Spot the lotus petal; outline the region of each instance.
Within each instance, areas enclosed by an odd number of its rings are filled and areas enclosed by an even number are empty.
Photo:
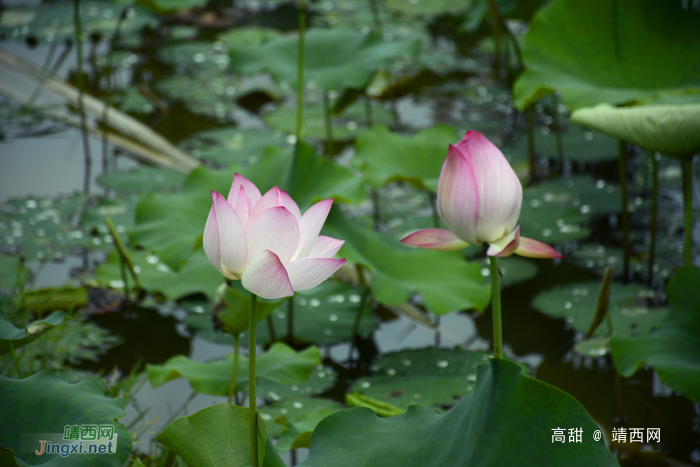
[[[491,242],[487,251],[487,256],[504,257],[511,256],[520,245],[520,226],[517,226],[514,231],[504,236],[500,239],[494,242]]]
[[[294,257],[301,258],[308,256],[314,245],[321,229],[327,217],[333,203],[333,199],[327,199],[317,203],[309,208],[302,217],[299,225],[300,229],[300,236],[299,245]]]
[[[213,206],[216,215],[216,219],[219,229],[219,244],[221,269],[226,277],[233,279],[239,279],[245,270],[248,254],[248,247],[246,237],[246,231],[240,219],[231,205],[218,192],[212,192]]]
[[[284,206],[275,206],[261,212],[257,217],[253,217],[247,230],[250,241],[249,256],[251,262],[266,250],[270,250],[275,253],[283,264],[287,264],[292,258],[297,248],[299,241],[299,226],[294,216]]]
[[[309,251],[308,257],[316,257],[333,258],[343,245],[345,241],[326,236],[319,235],[310,252]]]
[[[294,295],[294,290],[288,276],[287,271],[277,255],[273,252],[269,250],[265,250],[256,258],[250,264],[243,275],[242,282],[243,287],[262,298],[269,299],[277,299]]]
[[[515,254],[525,257],[534,258],[557,258],[562,259],[563,257],[552,247],[544,243],[531,239],[523,237],[520,237],[520,244],[515,251]]]
[[[420,230],[409,235],[402,239],[401,242],[407,244],[427,249],[442,251],[449,251],[460,250],[470,245],[459,239],[450,230],[442,229],[432,228]]]
[[[232,206],[237,206],[237,198],[240,191],[240,187],[243,186],[249,199],[251,200],[252,205],[255,205],[261,197],[260,192],[254,183],[253,183],[241,175],[236,173],[234,177],[230,191],[227,200]]]
[[[442,219],[451,231],[460,239],[469,244],[477,244],[477,222],[479,218],[479,193],[476,177],[470,163],[455,146],[450,145],[447,157],[442,169],[439,181],[437,199],[438,210]]]
[[[318,285],[329,277],[339,269],[347,261],[344,259],[320,258],[308,257],[294,260],[286,266],[290,281],[295,291],[309,289]]]

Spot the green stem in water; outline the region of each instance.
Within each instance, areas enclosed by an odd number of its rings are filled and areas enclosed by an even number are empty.
[[[502,330],[501,307],[500,282],[500,275],[497,258],[489,255],[490,267],[490,273],[492,285],[492,303],[493,325],[494,357],[502,360],[503,356]]]
[[[249,395],[250,417],[251,453],[251,463],[253,467],[258,467],[257,426],[256,393],[256,337],[257,319],[256,315],[257,295],[251,293],[249,323]]]
[[[77,50],[77,85],[79,94],[78,97],[78,110],[80,122],[80,126],[84,152],[84,165],[85,167],[83,189],[83,195],[87,197],[90,190],[91,168],[92,163],[89,146],[89,140],[84,109],[83,98],[83,84],[82,65],[83,59],[80,14],[80,0],[74,0],[74,17],[75,31]]]
[[[629,246],[629,231],[630,229],[628,205],[627,180],[626,157],[626,144],[619,140],[619,174],[621,190],[622,212],[623,242],[624,255],[623,274],[624,283],[629,280],[630,247]]]
[[[653,275],[655,260],[655,254],[657,235],[658,203],[659,192],[658,179],[658,164],[655,153],[651,153],[652,169],[652,194],[651,221],[650,232],[651,236],[649,258],[648,281],[648,285],[651,287],[653,283]]]
[[[10,346],[11,352],[13,358],[13,362],[15,367],[15,372],[18,379],[23,379],[23,376],[18,358],[11,340],[7,340]]]
[[[231,404],[235,390],[238,369],[239,351],[239,335],[237,334],[234,338],[234,357],[232,375],[231,381],[228,398],[228,403]]]
[[[497,78],[500,78],[501,70],[501,22],[500,13],[496,4],[495,0],[488,0],[490,11],[495,47],[495,62],[494,62]]]
[[[383,28],[381,20],[380,12],[379,11],[378,0],[369,0],[372,12],[373,19],[375,24],[375,29],[377,33],[381,36],[383,36]]]
[[[333,149],[334,144],[333,140],[332,121],[330,101],[329,95],[328,91],[323,90],[323,106],[325,122],[326,136],[326,155],[331,156],[333,155]]]
[[[682,163],[683,187],[684,210],[685,218],[685,265],[692,265],[692,192],[692,160],[683,160]]]
[[[356,343],[356,338],[359,331],[359,327],[364,310],[366,304],[369,299],[369,289],[366,289],[359,303],[358,310],[355,321],[353,326],[353,330],[351,343],[348,356],[348,362],[352,361],[353,353]],[[359,266],[357,271],[361,272]]]
[[[559,162],[560,166],[559,168],[562,175],[564,174],[564,157],[563,138],[561,125],[559,111],[559,101],[560,101],[558,93],[552,94],[553,106],[553,113],[554,121],[556,129],[557,143],[557,149]]]
[[[305,34],[306,12],[306,8],[301,8],[299,11],[299,38],[298,61],[297,102],[297,116],[296,135],[297,145],[301,141],[302,135],[303,108],[304,86],[304,40]]]
[[[271,341],[274,342],[277,340],[273,321],[271,315],[268,315],[266,319],[268,327],[268,331],[270,338]]]
[[[437,198],[436,194],[431,192],[427,192],[428,194],[432,211],[433,223],[434,228],[440,228],[440,219],[438,210],[436,202]]]
[[[288,345],[293,346],[294,339],[293,334],[294,310],[294,297],[290,297],[288,304],[288,312],[287,329],[287,333]]]
[[[368,129],[372,129],[373,127],[373,119],[372,104],[371,99],[366,93],[365,95],[365,109],[367,125]]]
[[[528,149],[530,172],[530,179],[531,181],[535,179],[535,156],[534,133],[534,129],[532,117],[532,108],[531,106],[526,109],[526,118],[528,133]]]

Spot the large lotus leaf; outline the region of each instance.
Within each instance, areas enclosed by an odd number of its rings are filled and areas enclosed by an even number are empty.
[[[635,102],[652,96],[662,91],[700,88],[700,61],[687,61],[700,53],[700,15],[683,9],[682,2],[647,0],[593,0],[582,2],[563,0],[554,0],[535,16],[523,44],[523,54],[526,70],[514,85],[515,105],[522,110],[543,96],[557,90],[561,93],[562,101],[571,109],[596,105],[604,102],[612,104]]]
[[[12,351],[12,347],[16,350],[34,341],[45,332],[63,323],[65,316],[64,311],[55,311],[45,318],[31,323],[27,326],[23,328],[19,328],[13,325],[4,312],[0,311],[0,356],[4,355]]]
[[[311,434],[321,420],[334,413],[344,409],[344,406],[336,402],[318,398],[307,399],[302,397],[296,399],[275,403],[259,408],[260,415],[268,424],[268,434],[273,438],[279,438],[276,446],[277,452],[285,452],[302,447],[308,448]]]
[[[147,373],[153,387],[156,388],[174,379],[182,377],[186,378],[194,390],[200,393],[221,396],[228,395],[232,376],[234,355],[230,354],[223,359],[205,363],[195,362],[184,356],[174,356],[161,366],[155,365],[147,365]],[[256,376],[260,379],[266,379],[281,385],[303,384],[308,378],[314,368],[321,360],[320,350],[314,346],[310,347],[298,353],[284,343],[276,343],[265,353],[257,357]],[[248,383],[248,359],[240,354],[236,385],[237,390],[244,388]]]
[[[7,251],[23,256],[27,261],[38,259],[44,260],[63,259],[67,253],[76,248],[90,248],[93,244],[91,239],[81,231],[75,228],[70,220],[80,207],[83,199],[82,195],[76,194],[50,199],[39,199],[32,197],[21,199],[11,199],[5,204],[0,207],[0,250]]]
[[[500,283],[503,288],[532,279],[537,275],[538,268],[536,262],[531,260],[513,255],[513,256],[498,259],[498,263],[501,276]],[[484,279],[490,285],[491,281],[489,268],[490,264],[487,257],[482,257],[479,261],[482,266],[482,275],[484,275]]]
[[[308,458],[299,466],[310,467],[335,465],[373,467],[501,466],[521,466],[526,458],[528,465],[586,467],[593,466],[618,466],[617,462],[603,442],[592,442],[592,434],[598,427],[582,406],[569,395],[544,383],[522,375],[519,365],[505,360],[493,360],[477,368],[476,387],[472,396],[461,399],[458,404],[442,416],[422,407],[411,406],[406,413],[385,419],[378,418],[371,410],[360,408],[345,410],[327,417],[315,429]],[[552,428],[582,428],[584,443],[552,443]]]
[[[413,404],[429,408],[438,408],[452,405],[463,396],[473,390],[478,366],[488,360],[488,354],[481,352],[470,352],[460,348],[446,349],[425,348],[417,350],[407,350],[391,353],[378,358],[371,365],[376,374],[356,381],[351,390],[404,409]]]
[[[387,10],[391,10],[408,15],[429,16],[428,17],[447,14],[456,14],[466,11],[470,6],[470,2],[466,2],[462,0],[436,0],[432,1],[400,0],[387,0],[386,5]]]
[[[180,456],[190,467],[243,467],[251,465],[250,416],[250,409],[229,404],[216,404],[201,410],[189,416],[180,417],[166,427],[156,440]],[[267,434],[267,425],[258,412],[257,417],[258,465],[262,467],[284,467],[285,465],[275,450],[273,444]]]
[[[632,337],[614,331],[610,344],[615,365],[623,376],[630,377],[644,364],[651,365],[665,384],[681,392],[694,402],[700,402],[700,268],[693,266],[686,266],[677,272],[667,286],[667,294],[670,305],[669,313],[661,323],[646,336]]]
[[[441,169],[445,159],[449,145],[458,142],[459,137],[454,129],[443,125],[439,125],[419,132],[412,136],[403,136],[392,133],[385,126],[379,126],[370,131],[363,134],[356,142],[356,155],[354,161],[363,172],[366,181],[372,186],[376,188],[393,181],[407,181],[420,188],[436,192]]]
[[[147,8],[159,13],[171,13],[180,10],[185,10],[194,7],[201,7],[206,4],[206,0],[138,0],[138,2]]]
[[[298,292],[294,295],[294,337],[321,346],[325,346],[350,341],[361,298],[361,292],[342,282],[327,281],[312,289]],[[232,338],[213,329],[211,317],[207,314],[191,314],[185,321],[199,336],[211,341],[230,343]],[[284,303],[272,313],[271,318],[276,338],[286,335],[288,327],[288,303]],[[365,309],[358,327],[359,336],[366,337],[376,328],[377,324],[372,313]],[[268,343],[273,340],[270,334],[268,321],[259,322],[257,329],[257,340],[261,343]],[[244,346],[247,342],[247,332],[240,339]]]
[[[170,190],[179,187],[185,179],[185,175],[177,171],[166,169],[145,167],[127,172],[110,172],[99,177],[97,182],[104,187],[117,192],[131,192],[139,194],[154,191]]]
[[[649,151],[688,159],[700,152],[700,104],[674,105],[655,105],[618,108],[605,104],[600,104],[594,107],[577,109],[571,116],[573,122],[601,131],[620,140],[637,145]]]
[[[550,243],[584,239],[591,233],[585,225],[592,215],[619,212],[621,208],[618,186],[601,180],[596,180],[583,176],[575,176],[568,178],[558,178],[524,190],[522,207],[520,217],[521,232],[523,236]]]
[[[586,333],[595,317],[600,283],[596,281],[570,284],[552,289],[541,293],[533,300],[533,307],[553,318],[565,318],[567,323],[576,330]],[[654,292],[636,284],[624,285],[613,283],[610,290],[610,298],[608,311],[614,332],[621,335],[634,336],[644,336],[666,316],[667,311],[650,308],[646,303],[648,298],[653,297]],[[602,336],[608,334],[608,326],[604,323],[595,330],[594,336]]]
[[[255,26],[239,26],[237,27],[228,29],[228,30],[217,35],[217,40],[229,45],[248,46],[256,46],[280,35],[280,30],[265,27]]]
[[[274,401],[280,401],[302,397],[307,397],[323,393],[329,390],[336,382],[336,374],[332,368],[318,364],[312,371],[308,379],[302,384],[283,385],[267,379],[262,379],[258,381],[257,392],[258,397]]]
[[[61,42],[67,39],[75,40],[74,19],[74,6],[72,2],[53,2],[36,6],[22,6],[4,9],[0,26],[0,33],[4,38],[17,41],[24,41],[28,37],[33,37],[43,42]],[[97,33],[105,37],[110,37],[116,26],[123,9],[126,5],[108,1],[82,1],[80,5],[81,9],[81,28],[83,36],[87,38],[90,33]],[[130,6],[127,11],[127,20],[121,22],[121,36],[136,33],[147,25],[156,26],[158,22],[151,13],[139,6]],[[15,5],[21,5],[26,2],[19,2]]]
[[[106,218],[109,218],[115,226],[118,233],[122,234],[122,240],[126,241],[126,229],[133,226],[136,207],[140,196],[133,194],[111,198],[100,196],[87,205],[82,213],[80,220],[80,224],[87,233],[93,229],[98,235],[92,238],[93,247],[104,250],[114,250],[113,240],[105,222]]]
[[[502,17],[510,19],[517,19],[529,21],[533,15],[547,0],[495,0],[495,3]],[[462,29],[468,32],[476,32],[479,27],[487,16],[490,16],[490,11],[489,0],[474,0],[468,13],[466,19],[462,25]]]
[[[420,43],[413,40],[385,42],[375,34],[360,34],[355,30],[340,28],[333,29],[310,29],[305,36],[304,67],[304,77],[306,82],[312,82],[326,90],[341,90],[347,88],[364,88],[368,83],[374,70],[389,65],[399,55],[414,56],[419,51]],[[298,37],[281,37],[272,39],[259,46],[230,46],[231,65],[234,70],[253,75],[265,71],[270,71],[277,81],[284,81],[293,86],[297,86],[298,62]]]
[[[18,465],[22,467],[37,465],[52,467],[99,467],[103,466],[120,467],[124,464],[131,450],[132,444],[129,434],[123,426],[115,421],[125,415],[122,398],[109,399],[105,397],[101,384],[95,380],[87,379],[75,384],[68,384],[50,371],[42,371],[24,379],[11,379],[0,376],[0,437],[3,447],[13,449]],[[57,455],[35,455],[35,449],[39,449],[38,439],[47,439],[38,434],[59,434],[62,441],[65,425],[114,425],[114,433],[118,435],[116,446],[112,447],[114,454],[88,454],[63,456]],[[36,444],[32,444],[32,449],[20,449],[22,436],[36,436]]]
[[[471,308],[483,310],[490,301],[490,287],[482,282],[481,268],[478,264],[466,262],[460,252],[440,252],[405,246],[389,236],[378,234],[369,230],[358,228],[339,211],[335,209],[330,212],[326,225],[335,237],[344,239],[345,243],[339,254],[350,261],[358,263],[368,268],[372,275],[371,287],[373,297],[382,303],[388,305],[397,305],[407,302],[415,292],[419,293],[428,310],[438,315]]]
[[[346,141],[356,137],[366,130],[368,125],[365,105],[360,101],[355,101],[344,109],[341,116],[334,116],[331,121],[334,141]],[[311,138],[323,141],[327,138],[324,109],[320,102],[305,102],[303,113],[302,133],[305,138]],[[296,107],[291,105],[280,106],[264,115],[265,122],[273,128],[284,134],[294,134],[296,130],[297,112]],[[393,120],[393,115],[385,106],[375,103],[372,107],[372,120],[374,124],[390,124]]]
[[[155,255],[142,251],[129,251],[142,288],[151,292],[160,292],[167,298],[171,300],[177,300],[188,295],[200,293],[212,298],[217,287],[223,279],[221,275],[211,264],[202,250],[198,249],[184,264],[179,271],[173,271]],[[113,250],[108,255],[107,261],[96,268],[95,273],[97,280],[102,284],[118,289],[123,288],[119,255]],[[127,271],[127,279],[133,288],[134,283]]]
[[[318,158],[311,146],[301,143],[295,157],[291,150],[285,151],[275,148],[268,148],[263,157],[254,163],[241,168],[233,166],[225,170],[217,171],[202,167],[193,170],[184,182],[181,194],[148,194],[143,197],[136,209],[136,226],[128,231],[131,241],[156,252],[161,261],[173,269],[179,269],[187,258],[194,252],[197,241],[202,235],[211,203],[210,191],[217,191],[227,197],[235,172],[239,172],[254,182],[263,193],[276,185],[287,191],[303,210],[322,199],[331,198],[344,202],[358,203],[365,195],[362,180],[354,175],[350,170],[331,161]]]

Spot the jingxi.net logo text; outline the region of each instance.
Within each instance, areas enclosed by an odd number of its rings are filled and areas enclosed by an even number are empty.
[[[55,433],[23,434],[21,438],[22,452],[33,452],[36,456],[50,455],[58,455],[62,457],[85,454],[116,454],[118,435],[115,431],[113,425],[65,425],[63,434]]]

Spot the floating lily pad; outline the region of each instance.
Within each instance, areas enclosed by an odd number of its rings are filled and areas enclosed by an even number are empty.
[[[109,103],[124,112],[138,114],[151,114],[155,109],[154,105],[142,94],[136,86],[131,86],[116,93],[110,96],[109,97]]]
[[[314,83],[322,89],[340,91],[346,88],[364,88],[370,80],[373,71],[378,68],[389,65],[398,55],[413,56],[418,52],[419,43],[412,40],[385,42],[375,34],[360,34],[355,30],[342,28],[326,29],[315,28],[308,31],[305,37],[304,67],[305,81]],[[253,75],[266,71],[270,71],[278,82],[285,82],[292,86],[297,86],[298,54],[298,39],[294,37],[281,37],[272,39],[259,46],[230,46],[231,65],[234,70]]]
[[[96,381],[87,379],[76,384],[68,384],[50,371],[42,371],[25,379],[11,379],[0,376],[0,390],[3,396],[0,400],[0,437],[4,448],[13,450],[18,465],[25,466],[43,465],[49,467],[69,466],[74,467],[121,467],[126,461],[133,446],[126,428],[115,420],[125,417],[124,403],[121,398],[105,399],[102,385]],[[46,434],[56,434],[54,441],[60,444],[64,443],[63,438],[65,425],[92,425],[113,425],[113,431],[116,438],[109,450],[112,454],[52,455],[44,454],[40,456],[35,454],[35,450],[40,448],[39,439],[46,439]],[[31,449],[20,449],[25,442],[31,443]]]
[[[647,303],[648,299],[654,296],[654,292],[636,284],[624,285],[613,283],[611,286],[608,313],[611,319],[613,331],[621,335],[632,336],[644,336],[666,316],[668,310],[650,308]],[[533,300],[533,306],[550,317],[557,318],[565,318],[567,323],[575,329],[583,333],[587,332],[595,315],[600,284],[597,280],[589,282],[577,283],[555,288],[541,293]],[[608,332],[607,325],[604,323],[595,330],[594,336],[605,336]]]
[[[501,287],[503,288],[532,279],[537,275],[538,268],[535,262],[531,260],[515,256],[503,258],[499,258],[498,261],[499,268],[502,275],[500,279]],[[484,256],[480,260],[482,267],[482,275],[484,275],[484,279],[490,286],[491,282],[491,278],[485,274],[490,274],[489,267],[490,264],[488,258]]]
[[[189,416],[180,417],[163,430],[157,440],[182,458],[190,467],[244,467],[251,464],[250,409],[229,404],[216,404],[201,410]],[[258,413],[257,420],[258,465],[262,467],[284,467],[285,465],[277,453],[267,433],[267,425]]]
[[[493,359],[487,364],[478,366],[476,386],[472,396],[464,398],[446,414],[440,415],[422,407],[412,406],[403,414],[382,420],[369,409],[359,408],[345,410],[327,417],[315,429],[308,458],[299,465],[303,467],[338,465],[373,467],[418,467],[442,465],[472,467],[485,465],[520,466],[525,458],[535,466],[618,466],[617,462],[604,443],[552,443],[552,427],[580,427],[584,437],[590,437],[598,427],[582,406],[569,395],[542,382],[523,376],[518,365],[510,361]],[[533,433],[546,433],[548,436],[532,436]]]
[[[364,102],[357,101],[344,109],[342,117],[333,117],[332,121],[333,129],[333,138],[337,141],[352,139],[367,130],[367,123]],[[312,138],[320,140],[326,140],[326,132],[323,106],[318,102],[305,102],[304,108],[302,132],[305,138]],[[263,116],[266,123],[276,130],[284,134],[295,134],[297,115],[295,106],[281,106]],[[382,105],[374,104],[372,108],[372,116],[374,124],[388,124],[394,120],[391,112]]]
[[[260,415],[268,423],[268,433],[271,438],[279,438],[276,446],[277,452],[284,452],[301,447],[308,448],[311,433],[321,420],[328,416],[345,408],[342,404],[324,399],[316,398],[297,398],[292,400],[276,403],[259,408]]]
[[[43,260],[61,259],[70,251],[79,248],[87,248],[91,246],[91,239],[80,230],[74,228],[71,223],[71,217],[77,212],[82,200],[82,195],[76,194],[70,196],[51,199],[39,199],[31,197],[23,199],[10,199],[6,205],[0,207],[0,250],[21,255],[29,261],[38,259]]]
[[[143,194],[148,192],[173,190],[180,187],[186,177],[186,175],[176,171],[167,169],[145,167],[133,170],[129,172],[111,172],[100,176],[98,180],[99,184],[106,188],[122,193],[129,192],[139,194]]]
[[[262,157],[267,147],[272,146],[286,149],[292,146],[288,136],[281,132],[271,132],[267,130],[254,130],[244,131],[233,128],[208,130],[197,133],[181,143],[192,156],[224,166],[235,164],[241,166],[254,163]]]
[[[439,177],[449,145],[458,142],[459,137],[453,128],[442,125],[423,130],[412,136],[407,137],[392,133],[385,126],[379,126],[363,134],[356,142],[356,155],[353,162],[357,168],[362,170],[366,181],[372,186],[376,188],[393,181],[407,181],[420,188],[436,192]]]
[[[567,256],[567,260],[571,261],[575,264],[582,267],[593,270],[601,275],[607,267],[611,267],[615,272],[615,268],[621,267],[624,253],[621,248],[592,244],[581,244],[571,252],[570,256]]]
[[[10,290],[24,283],[29,277],[29,269],[22,265],[19,257],[15,256],[9,256],[0,254],[0,287],[6,290]]]
[[[51,42],[75,39],[74,20],[74,6],[72,2],[62,2],[43,4],[39,7],[24,7],[8,8],[4,10],[0,24],[0,31],[6,39],[23,41],[28,37],[34,37],[41,41]],[[124,6],[109,1],[82,1],[81,5],[81,25],[83,37],[87,37],[92,33],[98,33],[105,37],[111,37]],[[130,6],[127,11],[127,20],[122,22],[120,34],[124,36],[138,32],[147,25],[154,26],[158,23],[151,13],[139,6]]]
[[[181,10],[186,10],[193,7],[202,7],[206,4],[206,0],[138,0],[138,3],[158,13],[170,13]]]
[[[368,268],[372,275],[371,289],[373,297],[382,303],[388,305],[397,305],[407,302],[415,292],[419,293],[428,310],[438,315],[471,308],[483,310],[489,302],[490,290],[483,282],[479,264],[467,263],[459,252],[440,252],[409,247],[399,243],[391,237],[356,227],[335,208],[329,215],[326,226],[335,238],[343,238],[346,242],[339,254],[346,257],[349,261],[358,263]]]
[[[601,131],[622,141],[637,145],[649,151],[686,159],[690,159],[700,151],[700,104],[672,105],[654,105],[616,108],[606,104],[601,104],[591,108],[582,108],[575,111],[572,115],[572,120],[581,125]]]
[[[447,14],[456,14],[464,12],[469,9],[470,4],[461,0],[387,0],[386,5],[387,10],[403,14],[430,17]]]
[[[227,396],[230,388],[234,359],[234,355],[230,354],[223,359],[205,363],[195,362],[182,355],[173,357],[162,365],[147,365],[147,373],[153,387],[156,388],[172,380],[183,377],[187,379],[194,391],[205,394],[220,396]],[[303,385],[309,377],[312,371],[321,360],[321,354],[317,347],[310,347],[298,353],[283,343],[276,343],[266,352],[257,357],[256,375],[260,380],[265,379],[282,386]],[[248,360],[244,355],[239,355],[239,362],[236,384],[236,390],[244,389],[248,383]]]
[[[574,346],[574,351],[578,354],[584,357],[595,358],[607,355],[610,351],[610,337],[594,337],[596,338],[585,339],[576,343]]]
[[[700,402],[700,314],[700,268],[693,266],[686,266],[677,272],[667,286],[667,293],[670,306],[669,312],[656,328],[646,335],[639,337],[628,336],[615,330],[610,342],[614,363],[623,376],[630,377],[644,364],[652,366],[665,384],[681,392],[694,402]]]
[[[276,402],[301,397],[308,397],[325,392],[335,384],[337,378],[334,370],[330,367],[319,364],[312,370],[310,375],[306,381],[301,384],[284,385],[265,379],[259,380],[257,387],[257,396],[263,398]]]
[[[524,109],[543,96],[557,90],[561,92],[563,102],[572,110],[605,102],[612,104],[630,103],[649,98],[662,91],[700,88],[700,62],[688,63],[687,57],[700,55],[700,40],[696,33],[700,26],[700,16],[684,9],[682,2],[658,2],[654,0],[620,0],[613,4],[605,0],[578,2],[557,0],[550,3],[535,16],[523,44],[523,57],[526,68],[514,86],[515,105],[520,109]]]
[[[217,291],[214,307],[215,311],[213,319],[216,323],[217,327],[230,335],[237,336],[249,330],[250,322],[250,305],[251,293],[244,288],[239,281],[234,281],[231,287],[222,284]],[[279,300],[270,300],[258,298],[256,303],[256,316],[258,322],[262,321],[283,303],[287,299]]]
[[[216,171],[203,167],[193,170],[184,182],[181,194],[147,194],[140,200],[136,213],[136,226],[128,231],[131,241],[155,252],[166,265],[175,270],[179,269],[195,249],[197,239],[201,238],[211,204],[210,190],[228,194],[235,171],[255,182],[262,193],[276,185],[287,191],[303,211],[315,202],[332,197],[338,201],[356,203],[365,197],[363,182],[348,169],[329,160],[324,160],[317,157],[313,148],[302,143],[294,158],[292,152],[269,148],[260,160],[243,168],[232,167],[221,171]],[[178,209],[171,208],[178,205]]]
[[[351,390],[404,409],[413,404],[420,405],[427,408],[440,408],[454,405],[460,398],[474,389],[476,378],[476,367],[488,360],[488,354],[481,352],[472,352],[456,348],[450,350],[444,349],[427,348],[418,350],[408,350],[387,354],[375,360],[371,367],[377,375],[361,378],[355,382]]]
[[[13,325],[4,312],[0,312],[0,355],[4,355],[12,351],[10,345],[16,350],[34,341],[42,334],[63,323],[65,316],[64,311],[55,311],[45,318],[31,323],[25,327],[19,328]]]
[[[99,237],[93,237],[93,246],[111,249],[115,248],[112,244],[113,240],[106,225],[105,221],[108,217],[113,223],[118,233],[121,235],[122,241],[127,241],[126,229],[132,227],[134,223],[134,217],[137,203],[140,198],[136,195],[126,195],[113,198],[99,197],[88,205],[86,207],[81,216],[81,226],[87,231],[94,229],[97,233]],[[96,244],[95,238],[100,238],[100,243]]]
[[[223,279],[220,273],[211,265],[203,251],[199,248],[184,264],[179,271],[173,271],[156,255],[143,251],[129,251],[130,255],[139,279],[141,287],[150,292],[159,292],[171,300],[176,300],[192,294],[201,293],[212,299],[217,287]],[[100,284],[117,289],[121,289],[125,286],[122,280],[119,256],[113,249],[108,255],[107,261],[96,268],[95,275]],[[130,286],[134,287],[134,282],[127,270],[127,278]]]
[[[227,45],[244,46],[256,46],[264,43],[274,38],[277,38],[280,34],[280,30],[256,26],[245,26],[232,28],[225,32],[221,33],[217,36],[217,39]]]

